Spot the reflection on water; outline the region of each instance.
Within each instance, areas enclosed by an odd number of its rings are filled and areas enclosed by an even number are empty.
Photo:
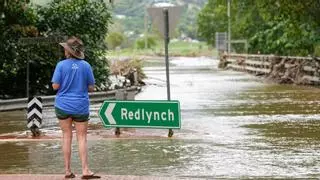
[[[116,139],[106,139],[102,138],[89,141],[90,165],[94,171],[109,174],[174,176],[183,177],[194,177],[207,179],[222,178],[304,178],[308,179],[320,176],[318,169],[320,165],[319,112],[320,90],[316,88],[308,87],[264,83],[263,80],[244,73],[218,70],[216,60],[201,58],[182,58],[172,60],[171,78],[172,88],[172,99],[180,100],[182,119],[182,130],[176,130],[173,139],[160,138]],[[42,142],[9,142],[0,144],[0,154],[8,154],[0,160],[0,173],[63,173],[63,165],[59,141]],[[148,67],[144,69],[149,78],[146,80],[147,86],[143,88],[143,92],[137,95],[136,99],[141,100],[149,99],[159,100],[166,99],[166,92],[165,71],[162,63],[148,63]],[[15,132],[25,132],[24,114],[20,112],[0,113],[0,133]],[[91,105],[92,118],[91,123],[92,128],[91,132],[98,134],[102,131],[110,132],[110,130],[101,130],[101,124],[97,114],[100,104]],[[57,121],[54,116],[52,107],[45,110],[45,131],[56,131]],[[134,133],[146,136],[163,137],[167,134],[167,130],[157,130],[137,129]],[[77,152],[77,144],[73,143],[72,166],[76,172],[80,172],[80,164]]]
[[[15,111],[13,112],[0,112],[0,134],[13,132],[18,131],[20,131],[26,127],[25,123],[22,122],[26,122],[26,112],[24,111]]]
[[[298,138],[304,138],[316,141],[320,140],[320,123],[317,119],[312,121],[304,121],[300,122],[298,121],[273,122],[261,124],[253,124],[245,125],[244,127],[255,129],[260,129],[260,132],[262,132],[264,136],[273,137],[278,137],[283,138],[281,137]]]
[[[132,174],[149,175],[151,174],[156,175],[160,173],[169,169],[177,167],[182,166],[183,160],[181,157],[184,153],[186,153],[184,149],[181,149],[184,143],[183,142],[168,140],[147,140],[143,141],[137,140],[131,140],[125,143],[122,141],[107,141],[99,142],[99,145],[95,149],[97,153],[93,158],[95,162],[101,165],[98,170],[99,171],[108,172],[112,174],[123,174],[128,175]]]
[[[256,134],[259,135],[264,136],[264,140],[268,142],[283,146],[290,146],[294,147],[301,146],[309,146],[320,145],[320,120],[308,120],[306,121],[278,121],[265,123],[253,124],[244,125],[243,127],[249,128],[253,130],[256,130]]]
[[[22,143],[18,142],[20,143],[1,143],[0,146],[2,156],[0,165],[0,169],[6,171],[14,170],[12,171],[14,171],[20,168],[21,167],[27,167],[30,165],[29,162],[29,150],[26,144]]]

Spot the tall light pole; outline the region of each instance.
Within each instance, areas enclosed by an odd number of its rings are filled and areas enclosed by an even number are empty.
[[[231,15],[230,10],[231,0],[228,0],[228,54],[230,54],[231,50]]]

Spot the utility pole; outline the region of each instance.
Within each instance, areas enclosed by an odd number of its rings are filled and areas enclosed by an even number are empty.
[[[231,0],[228,0],[228,54],[232,53],[231,52],[231,14],[230,12]]]
[[[144,23],[145,33],[144,31],[145,45],[145,49],[149,48],[148,47],[148,34],[147,36],[148,32],[148,19],[147,10],[147,6],[145,6],[145,10]]]

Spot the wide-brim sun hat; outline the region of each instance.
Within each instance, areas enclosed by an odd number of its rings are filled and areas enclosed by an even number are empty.
[[[85,58],[84,51],[84,45],[82,41],[78,38],[74,37],[70,37],[66,42],[60,43],[59,44],[67,51],[73,56],[78,59],[83,59]]]

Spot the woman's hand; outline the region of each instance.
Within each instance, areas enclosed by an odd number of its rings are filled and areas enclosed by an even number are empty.
[[[89,85],[88,88],[89,93],[90,92],[94,92],[94,85]]]
[[[60,84],[56,84],[54,83],[53,82],[52,87],[54,90],[58,90],[60,86]]]

